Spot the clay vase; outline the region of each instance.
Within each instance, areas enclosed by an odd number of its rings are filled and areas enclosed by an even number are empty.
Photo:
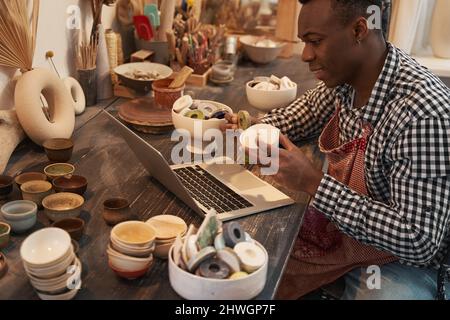
[[[431,45],[434,55],[439,58],[450,59],[450,0],[437,0],[435,6],[432,21],[431,33],[430,38]]]

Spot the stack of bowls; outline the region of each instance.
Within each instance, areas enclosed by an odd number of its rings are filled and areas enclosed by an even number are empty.
[[[30,281],[40,298],[44,300],[71,300],[76,294],[81,285],[81,261],[76,257],[70,236],[66,231],[58,228],[44,228],[32,234],[25,239],[20,249],[21,256],[26,273]]]
[[[156,231],[155,248],[154,255],[158,257],[158,258],[167,259],[170,248],[175,241],[177,236],[179,235],[183,238],[186,233],[187,229],[187,225],[184,220],[176,216],[170,215],[159,215],[153,217],[149,219],[146,223],[153,227]]]
[[[156,235],[156,231],[149,225],[143,222],[137,221],[127,221],[116,225],[111,231],[110,240],[107,251],[109,259],[109,267],[119,276],[128,279],[135,279],[145,275],[153,264],[153,253],[155,246],[154,242]]]

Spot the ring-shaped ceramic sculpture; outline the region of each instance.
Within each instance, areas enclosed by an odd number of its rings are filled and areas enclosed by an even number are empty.
[[[72,97],[74,107],[75,115],[79,115],[83,113],[85,109],[86,105],[85,95],[81,86],[77,80],[71,77],[70,77],[63,79],[63,81],[66,87],[69,91]]]
[[[44,141],[54,138],[70,138],[74,130],[75,118],[71,94],[69,93],[62,80],[49,70],[43,69],[34,69],[23,74],[18,81],[15,90],[15,103],[17,115],[19,121],[29,138],[33,140],[37,145],[42,145]],[[50,119],[49,121],[42,110],[41,93],[48,103]]]

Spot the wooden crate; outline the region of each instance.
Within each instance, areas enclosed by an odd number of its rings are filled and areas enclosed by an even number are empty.
[[[187,80],[185,84],[199,87],[207,86],[209,76],[211,72],[212,68],[209,68],[205,73],[201,75],[195,74],[191,74]],[[175,77],[176,76],[178,72],[174,72],[171,77]]]

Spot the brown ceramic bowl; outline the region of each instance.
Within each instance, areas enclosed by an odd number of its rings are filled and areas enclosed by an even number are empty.
[[[59,177],[53,180],[53,185],[54,189],[57,193],[62,192],[68,192],[75,193],[81,195],[82,195],[86,192],[87,188],[87,183],[88,185],[87,179],[82,176],[78,175],[71,175],[73,176],[68,177],[70,176],[64,177],[66,176]]]
[[[53,223],[52,226],[58,228],[60,228],[68,232],[72,239],[79,241],[81,238],[83,234],[85,224],[84,220],[83,220],[79,218],[67,218]]]
[[[2,222],[0,222],[0,249],[7,247],[9,243],[10,237],[11,228],[9,224]]]
[[[35,181],[40,180],[45,181],[47,180],[47,176],[43,173],[39,172],[25,172],[16,176],[14,180],[19,189],[20,189],[21,185],[27,182],[31,181]]]
[[[52,181],[57,178],[63,176],[69,176],[73,174],[75,170],[75,168],[72,164],[66,163],[54,163],[49,165],[44,168],[44,172],[47,176],[50,181]]]
[[[104,208],[103,213],[103,217],[107,224],[111,225],[115,225],[117,224],[131,219],[132,215],[130,209],[128,200],[123,198],[110,198],[112,199],[105,200],[103,204]]]
[[[4,199],[5,198],[12,192],[13,188],[13,178],[9,176],[5,175],[0,175],[0,199]]]
[[[60,138],[51,139],[47,140],[43,143],[43,146],[47,155],[48,159],[53,162],[65,162],[69,161],[72,155],[73,147],[74,145],[71,139]]]
[[[45,213],[49,219],[56,222],[68,218],[75,218],[79,216],[81,212],[82,207],[84,203],[84,198],[78,194],[62,192],[50,195],[46,197],[42,200],[42,204],[45,209]]]

